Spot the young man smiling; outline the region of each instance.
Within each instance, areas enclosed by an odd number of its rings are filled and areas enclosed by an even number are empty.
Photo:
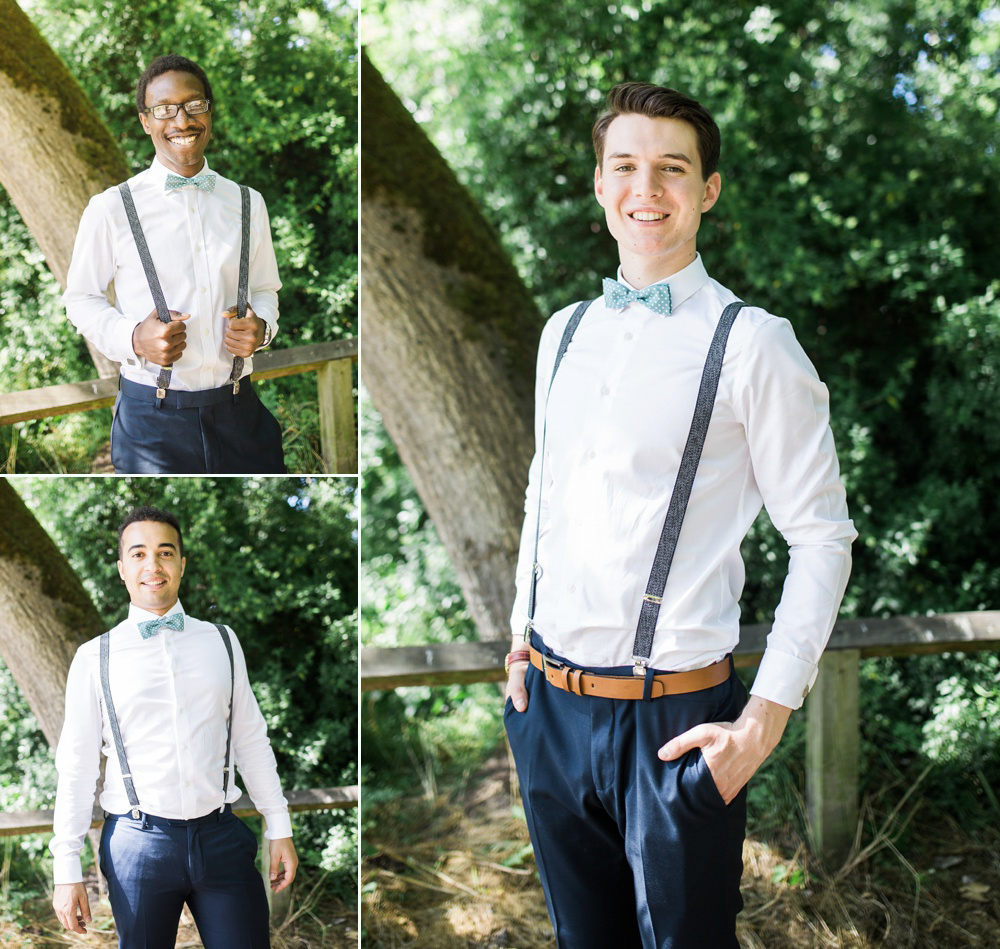
[[[101,752],[108,757],[101,807],[107,812],[100,847],[100,866],[106,878],[121,949],[173,949],[183,903],[188,903],[206,949],[264,949],[269,946],[267,900],[254,861],[258,845],[252,832],[230,810],[240,793],[234,774],[235,763],[266,823],[273,890],[282,890],[294,880],[298,861],[291,837],[291,826],[265,724],[250,687],[242,649],[231,630],[187,616],[177,596],[186,567],[180,525],[170,513],[146,506],[130,513],[120,526],[118,572],[131,598],[128,617],[109,632],[79,647],[67,679],[65,722],[55,757],[59,776],[52,843],[55,882],[53,906],[64,928],[84,934],[91,915],[79,856],[90,825]]]
[[[514,609],[505,722],[518,771],[528,824],[558,944],[569,949],[640,946],[646,949],[731,949],[735,946],[748,780],[770,754],[813,682],[847,582],[853,538],[830,427],[827,393],[786,321],[749,305],[709,277],[695,246],[702,215],[715,205],[721,193],[719,129],[705,107],[673,89],[627,82],[613,89],[594,127],[595,193],[620,254],[618,280],[605,279],[603,299],[562,309],[548,322],[540,342],[536,391],[536,452],[529,473]],[[745,575],[739,546],[763,504],[791,548],[788,577],[750,697],[734,673],[730,656],[739,638],[739,600]]]
[[[81,218],[63,299],[71,322],[107,357],[121,364],[120,388],[112,428],[112,461],[118,473],[283,473],[280,426],[256,397],[250,376],[254,351],[269,344],[277,330],[279,281],[266,208],[260,193],[238,185],[209,168],[204,156],[212,135],[213,105],[211,84],[201,68],[183,56],[171,55],[155,59],[138,80],[136,104],[141,125],[154,144],[155,158],[147,170],[93,198]]]

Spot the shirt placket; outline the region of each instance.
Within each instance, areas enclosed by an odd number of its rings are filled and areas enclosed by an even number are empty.
[[[211,269],[209,263],[202,208],[204,201],[213,197],[204,195],[197,189],[187,191],[188,209],[187,221],[189,245],[192,249],[193,274],[195,281],[195,297],[197,312],[191,315],[196,325],[188,329],[189,340],[193,335],[196,339],[196,347],[201,357],[197,384],[191,383],[193,389],[205,389],[214,388],[216,384],[213,374],[214,356],[218,348],[216,334],[221,329],[215,325],[221,322],[221,313],[213,313],[214,288]]]
[[[178,684],[183,671],[179,667],[181,656],[174,636],[169,635],[169,631],[163,630],[159,635],[164,661],[169,673],[168,677],[171,703],[171,719],[174,736],[175,762],[174,766],[178,779],[178,789],[180,800],[180,813],[186,817],[194,815],[197,809],[195,799],[196,793],[190,769],[187,765],[186,750],[192,748],[192,731],[189,717],[184,703],[180,701],[178,693]]]

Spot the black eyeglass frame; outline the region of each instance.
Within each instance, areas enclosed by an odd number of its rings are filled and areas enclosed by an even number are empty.
[[[155,105],[142,110],[142,114],[152,114],[153,117],[161,121],[173,118],[177,115],[179,110],[183,108],[184,112],[189,116],[199,115],[207,113],[211,110],[212,103],[210,99],[199,97],[180,104],[166,103]],[[195,103],[201,103],[205,103],[205,108],[198,111],[193,112],[187,107]],[[174,110],[168,114],[160,116],[156,115],[154,110],[161,109]]]

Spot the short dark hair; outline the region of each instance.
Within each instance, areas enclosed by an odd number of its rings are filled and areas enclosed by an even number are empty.
[[[182,531],[179,521],[172,513],[150,506],[142,506],[132,510],[121,523],[118,529],[118,548],[119,560],[123,555],[122,536],[125,529],[131,524],[136,522],[149,521],[164,523],[174,528],[178,534],[179,544],[179,556],[184,556]]]
[[[612,121],[620,115],[638,114],[653,118],[675,118],[686,122],[692,126],[696,134],[699,156],[701,160],[703,177],[706,181],[718,170],[721,150],[721,133],[711,113],[697,101],[684,94],[672,89],[647,83],[626,82],[615,86],[608,94],[605,111],[599,115],[593,126],[593,143],[598,166],[602,164],[606,132]]]
[[[176,54],[169,54],[157,58],[147,67],[138,80],[136,92],[136,99],[137,109],[141,114],[146,108],[146,92],[148,84],[151,80],[164,73],[171,71],[189,72],[201,81],[204,89],[206,98],[214,102],[211,85],[204,70],[190,59]]]

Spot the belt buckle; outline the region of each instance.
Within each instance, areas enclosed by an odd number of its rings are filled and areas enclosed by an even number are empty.
[[[542,660],[546,678],[553,685],[566,691],[570,691],[568,678],[569,670],[565,663],[550,658],[550,657],[543,655]]]

